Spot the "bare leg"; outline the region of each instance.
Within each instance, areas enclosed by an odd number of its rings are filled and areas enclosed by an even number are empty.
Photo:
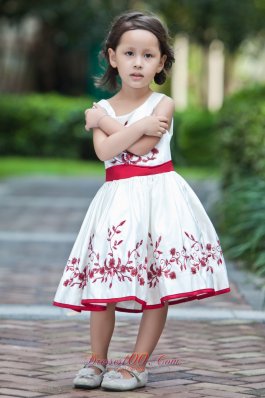
[[[165,303],[164,307],[156,309],[150,310],[144,310],[141,320],[137,338],[135,345],[133,354],[132,358],[136,358],[134,363],[132,359],[132,363],[128,365],[139,371],[143,371],[145,369],[146,363],[148,359],[151,355],[157,344],[164,328],[167,316],[168,308],[168,303]],[[120,369],[124,377],[133,377],[125,370]],[[142,362],[136,360],[139,358],[146,359],[146,360]]]
[[[91,364],[93,363],[93,359],[99,363],[107,361],[108,350],[112,335],[114,330],[115,322],[115,307],[116,303],[109,303],[105,311],[95,311],[91,312],[90,319],[90,329],[91,349],[92,353]],[[99,374],[102,372],[99,369],[94,367],[95,371]]]

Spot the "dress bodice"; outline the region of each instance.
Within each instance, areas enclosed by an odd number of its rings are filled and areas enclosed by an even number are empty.
[[[116,166],[114,165],[128,164],[140,166],[155,166],[167,162],[171,160],[170,141],[173,134],[173,120],[172,118],[171,126],[169,130],[162,136],[157,145],[144,155],[141,156],[135,155],[126,150],[122,152],[118,155],[104,162],[105,168]],[[97,103],[101,106],[104,107],[109,115],[124,125],[129,125],[146,116],[150,116],[157,105],[164,96],[164,94],[153,92],[144,103],[128,114],[120,116],[116,116],[115,112],[108,101],[103,99]]]

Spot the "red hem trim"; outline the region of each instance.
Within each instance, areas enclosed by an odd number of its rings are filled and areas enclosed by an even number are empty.
[[[232,290],[230,288],[226,288],[218,291],[214,291],[214,289],[203,289],[191,292],[182,293],[173,295],[165,296],[161,298],[161,304],[147,305],[146,302],[140,299],[135,296],[128,296],[120,298],[102,299],[92,299],[82,300],[80,306],[75,305],[56,302],[54,300],[53,305],[64,308],[68,308],[74,310],[78,312],[85,311],[104,311],[107,309],[100,305],[92,304],[95,303],[116,303],[126,301],[133,300],[137,302],[142,305],[142,309],[138,310],[127,309],[116,306],[115,310],[121,312],[136,313],[140,313],[147,309],[153,309],[162,308],[167,300],[169,305],[173,305],[197,299],[199,300],[213,296],[228,293]],[[179,299],[177,300],[169,301],[173,299]]]

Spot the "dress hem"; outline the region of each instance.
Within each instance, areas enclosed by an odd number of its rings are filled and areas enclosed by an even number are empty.
[[[53,305],[59,307],[71,309],[78,312],[87,311],[104,311],[107,309],[101,305],[93,304],[96,303],[100,303],[104,304],[111,303],[117,303],[127,301],[135,301],[142,305],[142,309],[137,310],[126,308],[119,307],[115,306],[115,310],[120,312],[137,313],[142,313],[144,310],[162,308],[165,302],[168,302],[168,305],[173,305],[189,301],[195,300],[195,299],[199,300],[218,295],[228,293],[231,291],[230,287],[228,288],[216,291],[213,289],[203,289],[191,292],[165,296],[161,298],[161,304],[147,305],[146,302],[140,299],[135,296],[128,296],[119,298],[101,299],[90,299],[82,300],[80,305],[76,305],[64,303],[53,301]],[[173,299],[177,299],[178,300],[168,301]]]

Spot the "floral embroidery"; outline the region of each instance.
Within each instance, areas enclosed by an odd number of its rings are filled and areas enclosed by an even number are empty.
[[[108,278],[110,278],[109,288],[111,288],[113,283],[113,278],[117,277],[120,282],[127,280],[132,281],[132,277],[136,277],[141,286],[145,284],[143,274],[147,267],[147,258],[144,259],[144,265],[141,261],[137,261],[141,256],[138,249],[143,245],[143,240],[137,242],[135,247],[133,250],[129,250],[127,254],[127,260],[123,265],[120,257],[115,259],[113,250],[117,250],[117,247],[124,241],[115,239],[113,243],[114,236],[122,232],[118,229],[127,221],[123,220],[117,227],[113,226],[112,230],[108,228],[108,240],[110,247],[110,251],[107,256],[110,256],[110,260],[104,259],[104,266],[100,264],[100,255],[93,250],[93,241],[94,234],[91,236],[89,244],[89,259],[93,262],[95,257],[97,261],[93,263],[94,266],[89,273],[89,278],[94,280],[91,282],[94,283],[98,280],[102,283],[108,281]],[[132,255],[136,261],[135,264],[132,260]]]
[[[213,267],[209,263],[210,258],[216,262],[219,267],[223,262],[222,257],[223,255],[219,241],[218,239],[216,247],[209,243],[205,247],[194,238],[194,236],[185,232],[185,235],[193,242],[190,247],[188,255],[187,250],[184,245],[181,251],[177,251],[175,247],[170,250],[171,257],[169,259],[159,258],[164,253],[157,249],[161,241],[161,235],[155,243],[155,250],[152,252],[155,260],[151,265],[148,274],[149,287],[155,286],[159,282],[159,278],[163,275],[167,278],[176,279],[176,275],[175,271],[172,271],[172,265],[178,266],[181,271],[187,270],[188,263],[188,259],[191,265],[190,270],[192,274],[196,274],[200,269],[200,267],[206,267],[207,265],[206,271],[214,272]],[[149,232],[149,237],[151,241],[150,246],[153,246],[151,234]],[[156,260],[160,260],[160,265],[158,265]]]
[[[216,245],[209,243],[205,245],[195,239],[193,235],[186,232],[184,232],[190,243],[188,250],[184,245],[180,251],[173,247],[169,251],[169,257],[163,256],[163,251],[159,248],[163,236],[159,236],[154,245],[151,233],[148,233],[149,242],[147,243],[146,248],[152,248],[150,259],[151,263],[149,268],[147,256],[143,260],[140,251],[143,244],[143,240],[136,242],[135,247],[128,251],[126,260],[124,261],[119,257],[115,256],[115,252],[123,242],[123,239],[118,239],[117,235],[122,233],[121,228],[127,220],[123,220],[116,226],[112,226],[112,229],[108,228],[108,233],[109,251],[106,258],[101,261],[99,253],[94,250],[93,245],[94,234],[90,236],[88,248],[88,263],[84,268],[82,272],[79,267],[80,259],[75,257],[68,260],[66,267],[65,272],[71,271],[71,276],[63,282],[64,286],[71,286],[78,285],[79,288],[84,288],[89,278],[94,283],[98,282],[105,283],[109,282],[108,287],[112,289],[114,278],[120,282],[128,281],[132,282],[133,278],[137,278],[137,280],[142,287],[147,279],[149,288],[155,287],[163,277],[168,278],[172,280],[177,278],[178,272],[190,272],[194,276],[200,269],[204,268],[209,272],[214,273],[213,265],[210,265],[210,260],[220,266],[223,262],[222,258],[223,254],[221,248],[219,240]]]
[[[155,147],[154,146],[149,153],[143,156],[134,155],[134,154],[128,151],[124,151],[119,155],[115,157],[113,161],[111,161],[112,165],[117,163],[122,164],[139,164],[137,163],[142,162],[146,163],[157,158],[155,155],[159,153],[159,150]]]
[[[80,258],[73,257],[73,258],[68,260],[66,268],[66,272],[71,271],[72,271],[72,274],[70,278],[65,280],[63,284],[64,284],[65,287],[69,285],[71,286],[78,285],[79,285],[79,288],[84,288],[85,285],[86,287],[86,283],[88,275],[88,266],[85,266],[84,270],[81,272],[79,269],[78,265],[75,265],[80,263]],[[76,280],[75,282],[73,281]]]

